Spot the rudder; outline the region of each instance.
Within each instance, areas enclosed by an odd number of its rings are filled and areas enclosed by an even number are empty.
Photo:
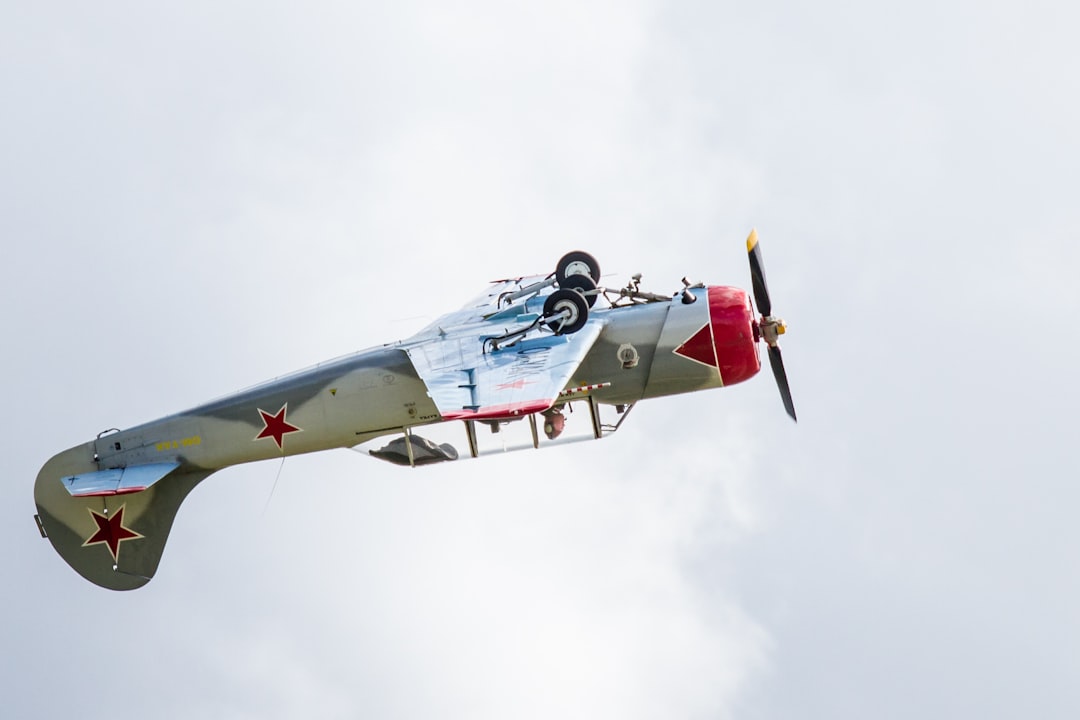
[[[35,500],[42,525],[53,547],[76,572],[97,585],[114,590],[131,590],[146,584],[155,574],[178,508],[193,488],[214,471],[208,470],[173,472],[144,490],[119,494],[82,496],[72,495],[63,483],[62,478],[98,471],[97,464],[93,461],[94,443],[87,443],[62,452],[50,459],[39,472],[35,485]]]

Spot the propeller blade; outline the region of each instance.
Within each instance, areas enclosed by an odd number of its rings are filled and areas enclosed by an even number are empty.
[[[784,333],[785,327],[782,320],[772,317],[771,301],[765,276],[763,258],[759,244],[756,229],[750,232],[747,241],[747,248],[750,266],[754,299],[758,310],[762,316],[759,327],[762,331],[762,339],[766,342],[770,364],[787,414],[797,423],[797,418],[780,348],[778,344],[778,336]]]
[[[765,316],[771,315],[771,302],[764,272],[762,252],[758,244],[757,229],[753,229],[747,239],[747,244],[754,298],[759,312]]]
[[[797,422],[797,420],[790,389],[784,366],[780,346],[768,346],[768,354],[772,370],[787,413],[793,420]]]

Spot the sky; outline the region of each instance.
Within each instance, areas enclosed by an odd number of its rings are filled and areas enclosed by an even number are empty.
[[[1073,36],[1080,12],[1062,2],[720,3],[640,2],[183,3],[6,3],[0,24],[0,234],[3,238],[4,436],[0,537],[9,550],[0,591],[0,679],[6,715],[95,718],[125,714],[169,718],[409,717],[816,718],[1076,717],[1080,710],[1080,592],[1074,432],[1078,242],[1080,55]],[[475,296],[492,278],[547,271],[570,249],[594,253],[613,287],[641,271],[646,288],[671,293],[682,278],[749,287],[744,240],[752,226],[760,235],[775,310],[789,322],[783,350],[800,422],[790,423],[768,373],[736,387],[644,402],[615,436],[593,443],[408,471],[343,450],[231,468],[210,477],[181,507],[156,579],[138,592],[112,593],[81,580],[36,533],[32,486],[50,456],[112,427],[132,426],[332,357],[404,337]]]

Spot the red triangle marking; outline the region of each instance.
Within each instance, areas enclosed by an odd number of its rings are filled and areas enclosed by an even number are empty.
[[[715,349],[709,324],[707,322],[703,327],[681,345],[675,349],[674,353],[710,367],[718,368]]]

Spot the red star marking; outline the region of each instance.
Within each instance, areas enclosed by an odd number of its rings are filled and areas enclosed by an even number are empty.
[[[287,405],[287,401],[279,410],[276,414],[271,414],[261,409],[258,409],[265,426],[253,440],[257,440],[265,438],[273,438],[278,447],[283,450],[283,439],[285,435],[296,432],[302,431],[302,428],[290,424],[286,421]]]
[[[511,389],[518,390],[523,389],[525,385],[534,383],[534,381],[524,379],[523,377],[514,381],[497,385],[495,389],[500,391]]]
[[[123,517],[125,505],[121,505],[112,515],[100,514],[88,508],[91,515],[97,525],[97,529],[92,536],[83,543],[83,547],[101,544],[106,544],[115,564],[118,563],[118,555],[121,542],[145,537],[123,525]]]

